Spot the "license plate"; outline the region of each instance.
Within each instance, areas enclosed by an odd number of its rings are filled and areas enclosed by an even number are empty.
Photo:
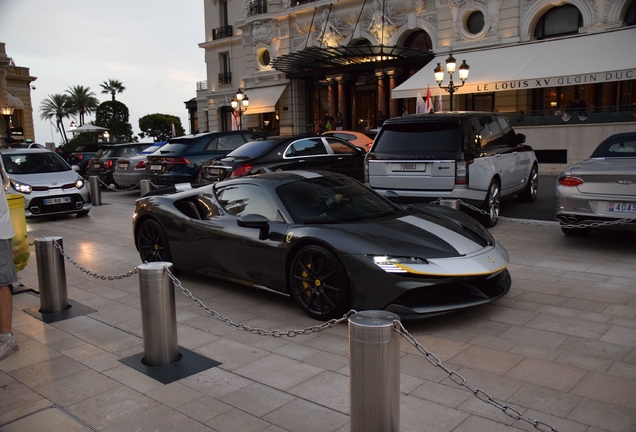
[[[128,168],[128,164],[127,162],[125,163],[119,163],[119,166],[117,166],[123,170],[127,170]]]
[[[207,168],[207,171],[209,175],[211,175],[215,176],[220,174],[221,173],[221,169],[217,168]]]
[[[150,170],[153,171],[161,171],[162,169],[162,165],[150,165]]]
[[[426,164],[424,163],[393,163],[392,166],[392,171],[396,172],[397,171],[404,171],[425,172],[426,170]]]
[[[608,212],[615,213],[631,213],[636,214],[636,203],[618,203],[610,202],[607,204]]]
[[[91,166],[96,169],[101,167],[101,164],[99,163],[95,163]]]
[[[70,203],[71,201],[71,197],[55,197],[57,198],[52,198],[44,199],[44,205],[53,205],[57,204]]]

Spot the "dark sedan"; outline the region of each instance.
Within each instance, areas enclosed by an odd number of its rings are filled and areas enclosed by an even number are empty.
[[[265,138],[262,134],[246,131],[228,131],[226,132],[212,132],[173,138],[157,151],[148,157],[145,167],[145,178],[157,185],[169,185],[196,181],[202,163],[208,160],[220,158],[249,141]]]
[[[448,207],[424,204],[412,207],[400,207],[347,176],[323,171],[282,171],[227,180],[168,195],[145,196],[137,200],[133,219],[135,244],[143,261],[171,261],[175,269],[198,272],[252,286],[289,294],[310,317],[323,320],[341,316],[348,310],[381,309],[400,314],[404,319],[438,314],[493,301],[508,293],[511,283],[506,249],[472,218]]]
[[[89,161],[86,173],[86,177],[94,176],[98,176],[101,181],[107,185],[112,184],[117,187],[119,186],[115,181],[113,177],[116,167],[116,163],[119,158],[126,157],[131,157],[137,155],[151,144],[145,143],[134,143],[129,143],[115,144],[99,150],[93,158]]]
[[[309,137],[305,136],[295,137],[272,137],[265,140],[248,143],[231,152],[223,159],[205,162],[202,166],[198,181],[203,182],[214,182],[224,179],[265,172],[287,170],[324,170],[341,173],[361,181],[363,180],[364,159],[366,152],[362,149],[348,142],[338,138],[326,136]]]

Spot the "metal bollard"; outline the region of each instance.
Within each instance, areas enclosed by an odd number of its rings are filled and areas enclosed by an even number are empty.
[[[150,185],[150,181],[146,179],[142,179],[139,184],[140,188],[140,195],[143,196],[148,193],[151,189]]]
[[[92,205],[98,206],[102,204],[101,195],[101,189],[99,180],[99,176],[90,176],[89,179],[89,193],[90,191]]]
[[[164,366],[175,363],[179,358],[177,337],[176,314],[174,284],[165,271],[166,268],[171,269],[173,263],[165,262],[153,262],[138,265],[142,321],[144,355],[143,363],[148,366]]]
[[[440,199],[440,205],[450,207],[456,210],[459,210],[459,201],[456,199]]]
[[[350,386],[350,432],[399,432],[400,424],[399,417],[400,379],[399,334],[395,331],[393,322],[400,319],[398,315],[382,311],[364,311],[349,317]]]
[[[62,237],[43,237],[35,240],[35,247],[37,266],[37,272],[41,307],[40,312],[45,313],[54,313],[61,312],[69,308],[64,262],[64,257],[56,247],[55,242],[63,247]]]

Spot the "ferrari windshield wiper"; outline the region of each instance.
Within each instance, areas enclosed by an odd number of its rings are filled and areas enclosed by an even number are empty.
[[[305,219],[303,220],[303,224],[329,224],[338,223],[339,221],[338,219],[330,218],[318,218],[316,219]]]

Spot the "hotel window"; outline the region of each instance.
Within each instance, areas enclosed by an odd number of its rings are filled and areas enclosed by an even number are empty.
[[[633,0],[627,12],[624,20],[627,25],[636,25],[636,0]]]
[[[219,53],[219,66],[220,70],[219,75],[219,85],[229,84],[233,83],[232,82],[230,67],[230,62],[229,53]]]
[[[534,36],[538,39],[543,39],[556,37],[578,33],[578,29],[582,26],[582,15],[577,7],[570,5],[555,7],[551,9],[543,15],[537,24]]]
[[[227,0],[220,0],[219,2],[220,14],[220,24],[221,26],[225,26],[229,25],[228,22],[228,7]]]

